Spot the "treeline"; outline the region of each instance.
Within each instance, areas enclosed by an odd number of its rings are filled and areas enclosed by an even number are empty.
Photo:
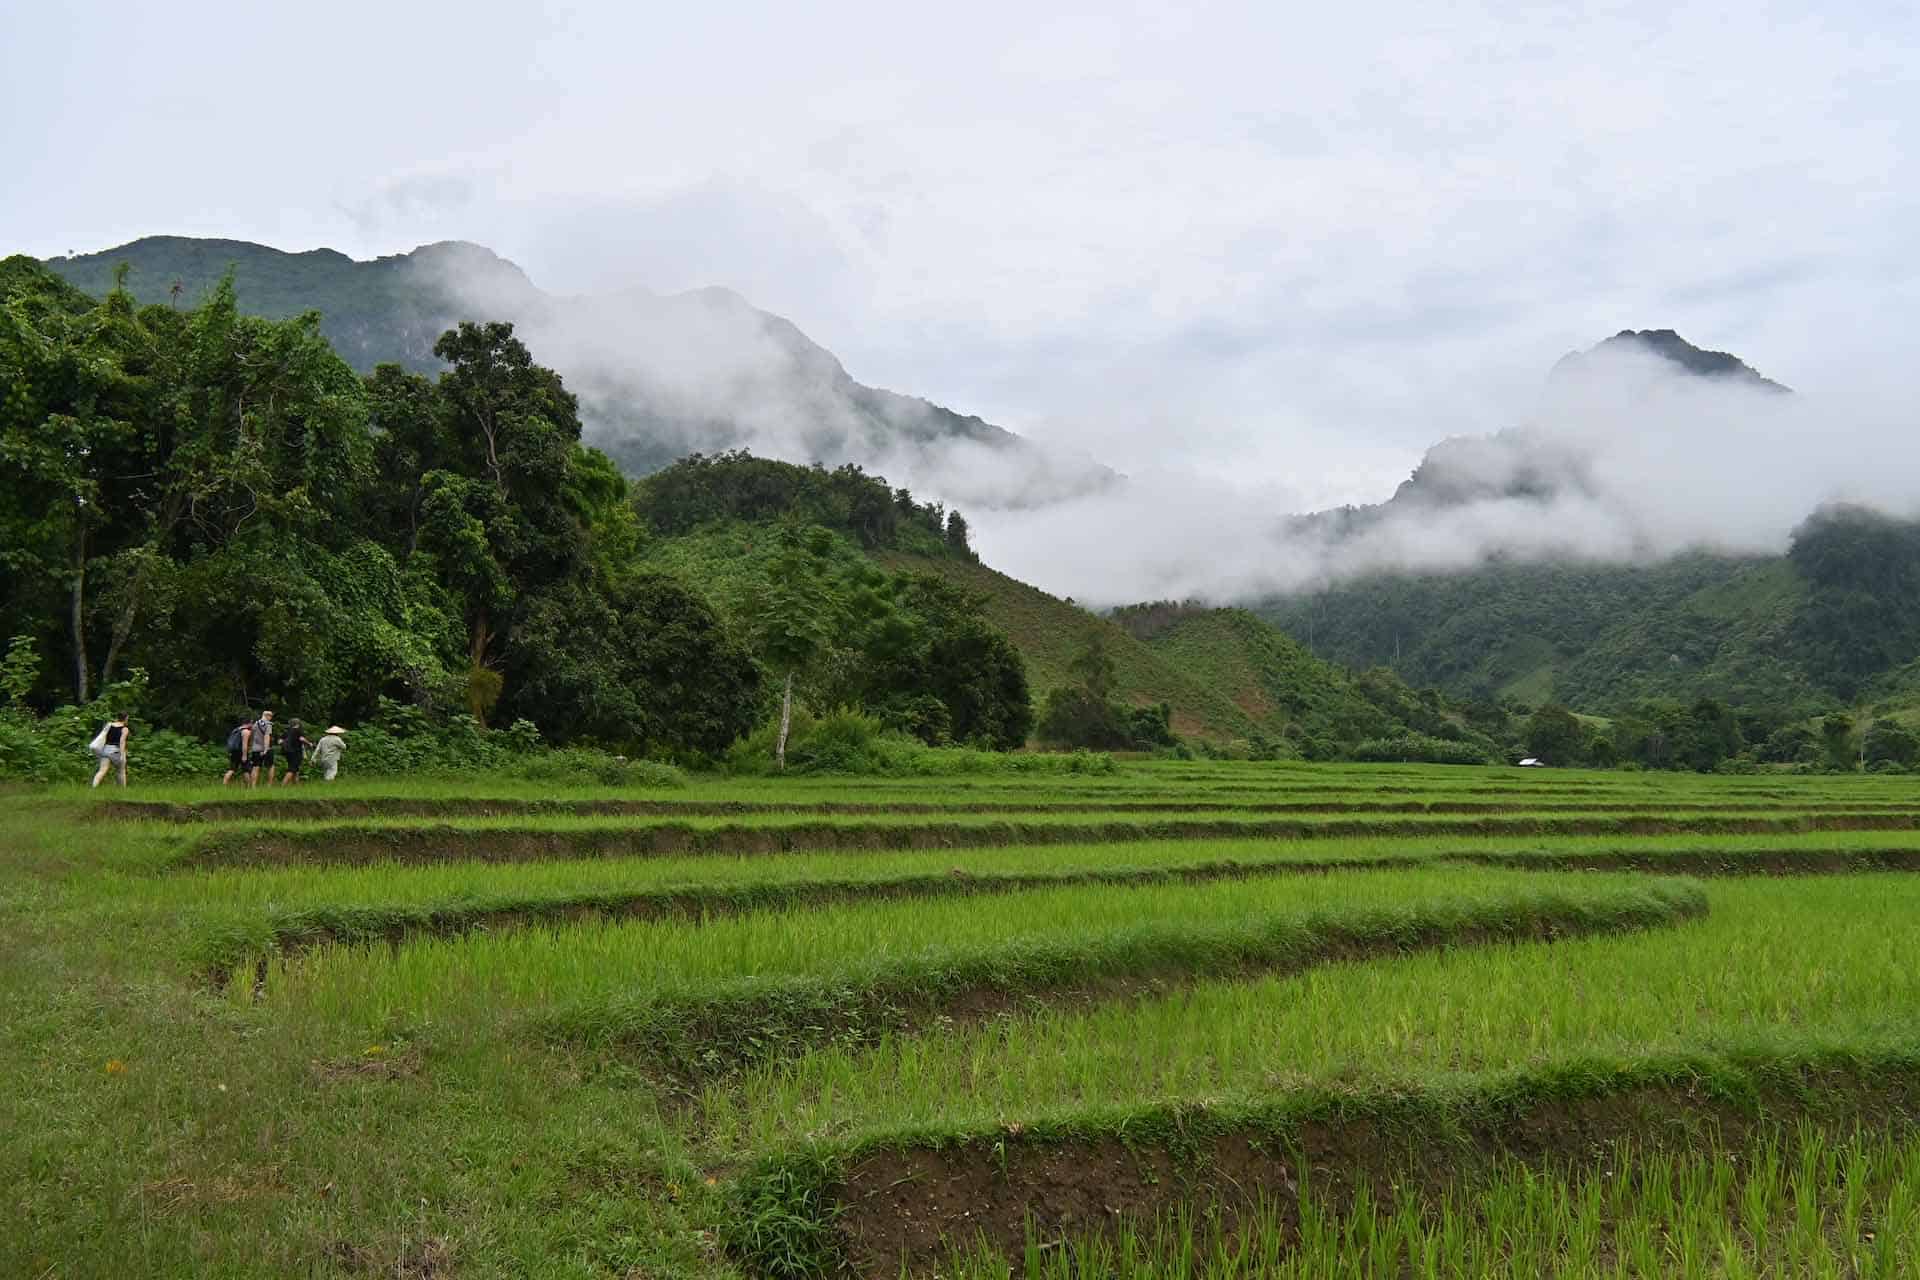
[[[1547,685],[1557,701],[1609,716],[1649,702],[1689,705],[1701,697],[1785,718],[1805,718],[1872,694],[1891,672],[1920,655],[1920,522],[1841,504],[1817,511],[1795,530],[1786,557],[1690,554],[1647,565],[1492,563],[1456,574],[1382,574],[1262,605],[1261,614],[1321,655],[1351,667],[1391,665],[1412,683],[1442,687],[1454,696],[1487,699],[1509,690]]]
[[[1641,704],[1606,722],[1583,720],[1561,704],[1546,704],[1524,721],[1523,738],[1527,751],[1552,765],[1742,772],[1774,765],[1833,771],[1902,771],[1920,764],[1920,734],[1891,718],[1833,712],[1813,721],[1782,721],[1768,714],[1737,711],[1707,697],[1690,704]]]
[[[958,510],[949,512],[938,502],[920,504],[906,488],[890,488],[883,478],[870,475],[853,463],[829,471],[817,464],[805,467],[733,451],[713,456],[694,454],[637,482],[635,504],[652,529],[663,536],[677,536],[717,521],[735,520],[753,523],[786,520],[842,531],[867,550],[893,549],[974,560],[968,524]]]
[[[690,459],[634,491],[606,456],[582,444],[577,402],[556,374],[536,364],[508,324],[462,323],[434,344],[445,371],[431,378],[387,364],[360,378],[327,346],[313,314],[278,322],[240,314],[228,283],[197,307],[137,306],[124,289],[88,299],[27,258],[0,265],[0,634],[45,659],[13,700],[26,710],[90,704],[104,688],[137,688],[141,720],[217,741],[242,709],[270,705],[317,723],[367,721],[398,704],[438,722],[529,723],[548,744],[588,743],[641,753],[717,757],[770,714],[779,680],[814,674],[829,655],[850,669],[822,686],[931,740],[1017,746],[1031,720],[1017,654],[979,620],[975,602],[932,583],[886,578],[771,585],[756,609],[717,608],[698,584],[649,561],[653,542],[713,520],[784,518],[796,545],[838,529],[867,546],[927,544],[968,556],[965,521],[849,467],[830,473],[735,455]]]

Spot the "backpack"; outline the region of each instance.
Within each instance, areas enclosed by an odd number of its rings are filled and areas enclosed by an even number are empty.
[[[230,733],[226,743],[228,752],[238,752],[242,747],[245,726],[235,727]]]

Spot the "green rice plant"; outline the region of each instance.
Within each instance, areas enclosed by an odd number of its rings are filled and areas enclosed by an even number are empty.
[[[1006,1116],[1029,1120],[1090,1105],[1123,1108],[1169,1097],[1246,1098],[1315,1081],[1348,1078],[1413,1082],[1549,1062],[1570,1054],[1627,1055],[1685,1047],[1868,1046],[1902,1040],[1920,1003],[1920,879],[1892,874],[1786,881],[1721,881],[1709,885],[1710,913],[1680,930],[1408,954],[1392,962],[1323,966],[1288,975],[1204,982],[1135,1003],[1041,1013],[1020,1023],[968,1025],[939,1038],[897,1037],[855,1050],[829,1047],[703,1090],[701,1116],[720,1146],[766,1148],[803,1133],[838,1139],[864,1131],[966,1128]],[[1341,877],[1365,885],[1388,876]]]
[[[1014,1258],[977,1239],[957,1245],[935,1269],[954,1280],[1155,1280],[1169,1276],[1205,1276],[1219,1280],[1353,1277],[1368,1280],[1461,1276],[1522,1280],[1548,1275],[1583,1280],[1670,1275],[1738,1278],[1827,1274],[1888,1279],[1920,1271],[1920,1143],[1908,1136],[1861,1134],[1839,1137],[1813,1132],[1798,1136],[1773,1134],[1739,1150],[1647,1153],[1627,1148],[1605,1169],[1547,1171],[1505,1161],[1486,1178],[1447,1188],[1429,1204],[1404,1196],[1386,1203],[1370,1196],[1341,1212],[1305,1193],[1295,1202],[1264,1199],[1228,1220],[1204,1217],[1189,1205],[1143,1218],[1124,1218],[1107,1231],[1043,1232],[1033,1227]],[[1830,1226],[1799,1233],[1779,1211],[1735,1225],[1725,1216],[1725,1195],[1782,1208],[1787,1197]],[[1812,1169],[1786,1173],[1781,1156],[1810,1149]],[[1829,1152],[1845,1170],[1845,1181],[1823,1181],[1819,1171]],[[1848,1200],[1863,1207],[1853,1231],[1837,1207]]]
[[[1166,841],[1114,846],[1072,845],[899,852],[883,860],[858,854],[798,853],[779,858],[711,856],[564,860],[503,865],[447,864],[272,868],[178,874],[143,889],[149,900],[195,920],[189,966],[221,977],[263,956],[321,945],[364,943],[595,920],[675,918],[695,920],[756,910],[805,908],[858,900],[980,896],[1075,884],[1146,885],[1460,863],[1532,870],[1603,869],[1698,875],[1818,873],[1920,867],[1920,835],[1901,845],[1885,833],[1839,832],[1770,837],[1547,838],[1517,846],[1475,846],[1440,840]]]
[[[1791,834],[1828,831],[1920,831],[1920,811],[1751,815],[1734,812],[1669,817],[1657,815],[1569,814],[1474,817],[1403,815],[1388,817],[1302,816],[1277,820],[1255,812],[1200,816],[1037,812],[1013,820],[990,814],[959,813],[932,820],[916,815],[881,814],[827,819],[766,815],[743,821],[724,818],[626,819],[558,817],[541,821],[479,819],[457,822],[332,823],[224,828],[197,837],[184,848],[178,867],[363,864],[387,861],[518,861],[560,857],[638,856],[665,853],[784,853],[800,850],[860,849],[882,851],[918,848],[1251,837],[1300,840],[1356,838],[1596,836]]]
[[[1627,1260],[1638,1274],[1778,1274],[1777,1266],[1831,1259],[1856,1265],[1871,1249],[1896,1266],[1896,1246],[1879,1246],[1875,1226],[1910,1227],[1920,1176],[1920,1139],[1884,1109],[1889,1101],[1920,1101],[1920,1042],[1898,1052],[1867,1059],[1786,1054],[1738,1062],[1699,1055],[1603,1064],[1403,1090],[1306,1090],[1256,1105],[1166,1109],[962,1135],[910,1134],[843,1145],[812,1143],[744,1170],[735,1202],[778,1200],[788,1167],[827,1171],[825,1204],[790,1200],[792,1212],[838,1218],[838,1247],[826,1262],[871,1271],[927,1267],[944,1246],[943,1274],[1106,1274],[1607,1275],[1609,1264]],[[1121,1210],[1090,1222],[1074,1210],[1088,1190]],[[1741,1200],[1770,1210],[1737,1230],[1728,1210]],[[1587,1123],[1562,1136],[1551,1127],[1554,1116],[1586,1116]],[[966,1216],[953,1212],[952,1186],[973,1187]],[[1256,1153],[1228,1170],[1214,1162],[1235,1149]],[[904,1235],[889,1225],[904,1215],[918,1224]],[[755,1261],[746,1237],[733,1235],[735,1249]]]
[[[516,1008],[558,1036],[626,1049],[686,1074],[787,1057],[821,1042],[861,1045],[984,998],[1006,1001],[1103,983],[1169,981],[1305,965],[1335,956],[1404,951],[1426,946],[1646,927],[1700,911],[1705,897],[1693,883],[1630,879],[1562,881],[1510,874],[1419,871],[1285,883],[1271,881],[1175,887],[1050,889],[1008,897],[987,913],[962,900],[832,907],[808,913],[758,913],[698,926],[664,922],[422,941],[392,951],[330,950],[274,960],[259,985],[266,1000],[350,1020],[376,1014],[418,1023]]]

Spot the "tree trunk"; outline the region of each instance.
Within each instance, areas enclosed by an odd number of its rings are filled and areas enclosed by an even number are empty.
[[[776,747],[777,770],[784,772],[786,748],[791,722],[793,679],[793,674],[790,670],[786,675],[782,704],[781,716]]]
[[[73,545],[73,559],[70,590],[70,630],[74,654],[77,705],[85,705],[89,700],[89,662],[86,650],[84,628],[84,588],[87,540],[84,520],[77,520]]]
[[[147,562],[144,558],[136,569],[129,587],[126,604],[115,622],[101,675],[102,689],[112,682],[116,663],[119,655],[132,630],[147,573]]]
[[[486,652],[493,637],[486,612],[482,609],[476,615],[472,623],[470,633],[470,662],[472,666],[485,666]]]

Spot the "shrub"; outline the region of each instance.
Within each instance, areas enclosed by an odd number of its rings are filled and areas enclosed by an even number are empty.
[[[1359,743],[1350,753],[1352,759],[1363,762],[1415,762],[1458,765],[1479,765],[1487,763],[1486,754],[1468,744],[1448,741],[1426,735],[1409,733],[1392,737],[1372,739]]]
[[[507,767],[505,771],[512,776],[560,785],[663,788],[684,786],[688,782],[685,773],[673,766],[646,760],[634,760],[587,748],[568,748],[536,753]]]
[[[991,773],[1105,774],[1118,768],[1110,756],[1080,751],[1069,753],[1006,753],[971,748],[929,747],[911,735],[888,729],[881,721],[856,710],[842,709],[818,718],[796,710],[788,739],[787,764],[789,773],[918,776],[940,776]],[[725,759],[730,772],[763,776],[775,771],[774,751],[778,723],[768,723],[735,743]]]
[[[68,766],[76,757],[57,751],[42,733],[38,732],[36,722],[24,716],[0,715],[0,780],[44,782],[56,780],[69,771]]]
[[[227,757],[222,747],[164,729],[151,729],[143,734],[136,732],[131,748],[130,769],[137,777],[153,779],[217,779],[226,769]]]

